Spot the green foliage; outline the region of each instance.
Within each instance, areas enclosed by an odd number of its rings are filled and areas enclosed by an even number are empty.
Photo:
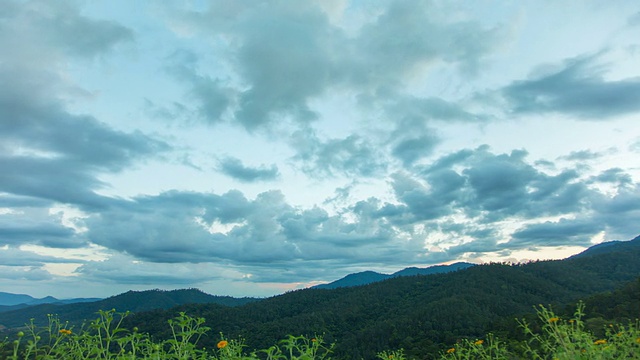
[[[40,328],[31,323],[27,326],[26,331],[18,333],[15,342],[4,340],[0,345],[0,350],[8,348],[9,352],[6,358],[11,360],[86,359],[97,359],[132,360],[139,359],[174,360],[316,360],[331,359],[334,345],[326,346],[322,336],[311,337],[290,335],[276,344],[263,350],[246,353],[244,339],[228,340],[222,335],[214,348],[200,347],[199,341],[207,337],[208,328],[203,318],[197,318],[181,313],[167,322],[173,337],[163,341],[153,341],[149,335],[138,332],[137,327],[130,331],[122,327],[123,319],[129,315],[112,310],[98,312],[99,317],[77,333],[53,315],[48,315],[48,325]],[[513,343],[500,341],[491,333],[481,339],[463,338],[435,357],[444,360],[487,360],[530,359],[538,360],[549,359],[565,360],[582,359],[640,359],[640,329],[638,321],[627,325],[617,324],[606,324],[603,337],[597,336],[587,330],[584,321],[584,303],[579,303],[572,317],[563,319],[549,308],[540,305],[536,308],[538,320],[534,325],[523,319],[516,321],[526,337],[524,341]],[[405,354],[404,349],[377,352],[376,357],[383,360],[405,360],[413,358]]]

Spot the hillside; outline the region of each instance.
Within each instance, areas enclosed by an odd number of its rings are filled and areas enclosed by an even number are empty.
[[[184,289],[168,291],[159,290],[137,291],[131,291],[101,300],[93,302],[79,303],[63,305],[55,304],[42,304],[0,313],[0,326],[11,328],[23,326],[31,318],[35,319],[36,324],[44,324],[47,320],[47,314],[57,314],[60,318],[75,324],[81,324],[84,320],[97,318],[96,313],[100,310],[116,309],[120,312],[130,311],[134,312],[147,311],[155,309],[167,309],[186,304],[207,304],[212,303],[226,306],[237,306],[258,300],[253,298],[236,298],[225,296],[216,296],[208,294],[196,289]]]
[[[183,306],[166,311],[157,311],[137,314],[126,322],[159,337],[168,336],[165,323],[179,311],[206,318],[213,334],[220,332],[231,338],[241,336],[247,340],[250,349],[267,347],[288,334],[326,334],[326,340],[338,342],[335,356],[349,358],[373,358],[375,353],[384,349],[403,348],[411,355],[420,358],[426,354],[435,354],[460,338],[482,336],[498,323],[533,311],[533,306],[539,304],[553,304],[560,306],[600,293],[616,289],[636,279],[640,274],[640,248],[624,243],[610,245],[608,252],[558,261],[542,261],[519,265],[495,264],[481,265],[451,273],[409,277],[399,277],[363,286],[334,289],[309,289],[292,292],[235,308],[225,308],[214,305],[195,305]],[[204,339],[203,345],[213,346],[218,339],[214,336]]]
[[[450,265],[438,265],[425,268],[411,267],[401,270],[392,274],[384,274],[372,271],[367,271],[351,274],[330,283],[317,285],[312,288],[320,289],[334,289],[344,287],[348,287],[365,285],[397,277],[406,276],[427,275],[450,272],[465,269],[474,265],[474,264],[462,262],[458,262]]]

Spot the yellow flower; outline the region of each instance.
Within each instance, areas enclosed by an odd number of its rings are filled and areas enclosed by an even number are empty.
[[[640,344],[640,337],[636,339],[636,343]]]
[[[311,341],[312,342],[317,342],[317,339],[316,338],[312,338]]]
[[[572,319],[568,321],[570,322],[569,323],[573,324],[573,323],[576,321]]]
[[[59,333],[65,335],[71,335],[72,333],[72,331],[68,329],[63,329],[59,330]]]
[[[559,319],[558,317],[551,317],[553,318],[549,318],[548,321],[550,323],[554,323],[560,320]]]
[[[597,340],[593,343],[596,345],[606,344],[607,342],[606,340],[602,339],[598,340]]]
[[[393,355],[392,354],[388,356],[389,359],[393,359]]]
[[[482,345],[484,341],[482,340],[478,340],[474,342],[474,345]]]
[[[451,348],[447,350],[447,353],[450,354],[455,352],[455,348]]]
[[[228,345],[228,342],[225,340],[221,340],[221,341],[217,343],[217,347],[218,349],[222,349]]]

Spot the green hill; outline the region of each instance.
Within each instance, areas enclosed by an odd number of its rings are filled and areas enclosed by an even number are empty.
[[[329,290],[321,289],[309,289],[292,292],[234,308],[228,308],[217,305],[194,305],[182,306],[169,310],[135,314],[127,323],[160,338],[167,337],[166,321],[182,310],[190,315],[206,318],[213,334],[222,332],[229,337],[244,337],[250,349],[268,347],[288,334],[299,335],[326,334],[327,341],[336,341],[335,358],[370,359],[379,351],[386,349],[404,348],[409,355],[419,358],[438,352],[463,337],[480,337],[508,319],[512,323],[514,317],[533,312],[533,305],[550,303],[559,308],[592,295],[614,290],[636,279],[640,274],[640,247],[635,246],[639,239],[609,246],[607,252],[557,261],[542,261],[519,265],[497,264],[482,265],[447,274],[395,278],[363,286]],[[204,346],[213,346],[218,339],[214,336],[202,340]]]
[[[147,311],[157,309],[167,309],[185,304],[204,304],[213,303],[228,306],[237,306],[258,300],[253,298],[235,298],[227,296],[216,296],[205,293],[197,289],[184,289],[168,291],[159,290],[137,291],[131,291],[98,301],[63,305],[57,304],[42,304],[0,313],[0,325],[9,328],[13,328],[22,326],[33,318],[36,324],[41,325],[47,323],[47,314],[57,314],[59,318],[74,324],[80,324],[85,320],[95,319],[99,310],[116,309],[121,312],[129,311],[134,312]]]

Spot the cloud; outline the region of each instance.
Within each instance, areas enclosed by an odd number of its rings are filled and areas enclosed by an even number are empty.
[[[571,161],[586,161],[596,159],[601,157],[605,154],[599,152],[595,152],[590,150],[581,150],[579,151],[573,151],[569,154],[568,155],[559,157],[558,159],[566,160]]]
[[[32,207],[27,207],[17,208],[9,208],[9,211],[0,213],[0,236],[3,240],[3,244],[17,247],[23,245],[38,245],[59,248],[76,248],[88,245],[85,239],[77,233],[76,229],[70,226],[61,224],[61,219],[59,215],[55,214],[50,214],[48,208]]]
[[[325,177],[342,175],[346,176],[371,177],[382,173],[387,167],[384,155],[369,140],[358,135],[351,135],[342,139],[336,139],[320,140],[313,131],[304,132],[300,131],[293,134],[291,141],[297,152],[293,159],[300,162],[303,171],[315,177],[320,176]]]
[[[592,217],[594,223],[605,224],[608,235],[615,239],[624,240],[638,235],[638,230],[637,220],[640,215],[640,185],[636,183],[630,186],[626,184],[622,186],[618,187],[616,195],[608,196],[604,194],[599,194],[593,197],[592,201],[595,212]]]
[[[32,26],[36,27],[38,32],[43,35],[43,43],[48,43],[74,56],[92,57],[110,50],[116,45],[133,40],[133,31],[117,23],[110,21],[91,19],[80,15],[78,7],[74,3],[63,1],[56,2],[32,1],[25,8],[29,10],[19,16],[29,16]]]
[[[409,138],[401,141],[393,148],[392,153],[395,157],[401,160],[405,166],[409,166],[418,160],[431,154],[439,140],[436,136],[430,135],[424,135],[414,138]]]
[[[604,171],[597,175],[592,177],[592,180],[596,182],[607,183],[613,183],[618,184],[621,186],[628,185],[632,185],[633,181],[632,177],[621,168],[612,168]]]
[[[173,264],[146,262],[137,260],[137,258],[127,255],[114,254],[106,261],[90,261],[83,264],[75,270],[75,274],[82,276],[85,280],[119,284],[138,285],[145,285],[152,284],[162,286],[191,286],[217,280],[223,276],[241,278],[227,267],[213,264],[205,264],[179,263]]]
[[[637,12],[633,15],[629,17],[627,21],[627,25],[631,27],[639,26],[640,24],[640,11],[638,12]]]
[[[286,203],[282,194],[276,190],[262,193],[252,200],[248,200],[237,190],[222,195],[178,192],[173,191],[155,196],[138,197],[85,219],[84,224],[88,229],[86,236],[94,243],[120,253],[129,255],[147,262],[160,263],[225,263],[250,266],[291,266],[300,261],[310,262],[331,260],[351,262],[365,261],[370,262],[391,258],[406,258],[413,253],[400,249],[395,238],[395,232],[389,224],[355,214],[355,221],[348,221],[340,215],[331,216],[321,208],[298,209]]]
[[[182,82],[187,84],[189,88],[187,95],[189,99],[194,99],[196,103],[196,113],[209,124],[213,124],[222,122],[224,113],[231,107],[235,93],[223,80],[206,74],[201,72],[199,62],[198,55],[191,51],[184,49],[179,49],[167,58],[168,65],[166,67],[167,72]],[[172,107],[168,108],[164,107],[152,107],[155,111],[155,115],[157,116],[171,119],[190,112],[183,103],[174,102]]]
[[[40,255],[30,251],[26,251],[10,247],[6,249],[0,249],[0,266],[7,267],[30,267],[35,269],[49,263],[72,263],[70,262],[81,263],[85,260],[69,260],[69,259],[51,256]]]
[[[243,164],[241,160],[231,157],[226,157],[220,160],[219,169],[226,175],[243,182],[269,181],[277,179],[279,175],[278,167],[274,164],[269,167],[263,165],[259,167],[248,167]]]
[[[23,267],[13,266],[4,266],[0,264],[0,278],[4,279],[8,281],[24,280],[31,281],[39,281],[50,280],[53,278],[51,274],[45,270],[38,267],[33,267],[27,266]]]
[[[624,115],[640,111],[640,78],[629,78],[618,80],[607,80],[603,76],[607,69],[607,65],[597,65],[598,55],[592,55],[573,58],[566,60],[559,67],[540,76],[536,76],[526,80],[515,81],[501,91],[514,113],[558,113],[578,116],[578,118],[593,120],[606,120],[620,115]]]
[[[310,101],[321,97],[333,89],[349,89],[376,102],[384,102],[383,89],[401,89],[403,81],[413,79],[416,73],[438,62],[443,62],[455,67],[467,75],[476,73],[483,59],[497,49],[506,39],[505,31],[501,27],[489,28],[463,17],[447,22],[440,21],[438,15],[450,11],[446,6],[430,1],[401,1],[374,6],[378,15],[363,23],[353,32],[347,30],[352,24],[343,24],[353,20],[348,16],[337,22],[335,16],[330,19],[324,8],[313,2],[280,2],[257,6],[222,1],[212,3],[204,10],[179,11],[173,8],[166,8],[169,23],[181,34],[203,35],[210,39],[210,46],[225,54],[227,60],[219,64],[230,70],[235,81],[234,91],[225,93],[235,97],[233,115],[234,120],[250,131],[275,125],[289,117],[303,129],[320,116],[310,105]],[[438,98],[416,99],[416,107],[427,108],[427,115],[439,118],[467,118],[473,116],[457,106]],[[215,114],[229,104],[226,95],[221,97],[218,89],[210,95],[205,91],[198,91],[196,97],[202,107],[207,107],[203,101],[210,102]],[[202,77],[191,77],[192,89],[202,86]],[[217,81],[206,81],[210,90]]]
[[[0,137],[1,147],[0,166],[4,169],[0,177],[0,192],[90,207],[100,207],[105,200],[93,192],[104,185],[98,178],[98,174],[118,172],[143,158],[148,158],[171,148],[168,144],[139,132],[126,133],[114,129],[91,116],[74,114],[66,109],[67,100],[83,92],[64,75],[64,68],[75,59],[105,55],[119,44],[132,40],[132,31],[122,26],[111,22],[86,18],[72,3],[62,2],[53,3],[34,1],[17,5],[11,2],[4,4],[13,15],[0,23],[0,47],[12,49],[11,56],[5,57],[0,65],[0,83],[11,84],[0,89]]]
[[[591,237],[604,229],[603,224],[593,222],[592,219],[585,218],[574,220],[562,218],[558,221],[553,222],[549,221],[528,225],[518,230],[513,233],[509,242],[501,245],[503,247],[509,249],[516,249],[526,247],[551,246],[561,246],[565,245],[580,246],[590,246]]]

